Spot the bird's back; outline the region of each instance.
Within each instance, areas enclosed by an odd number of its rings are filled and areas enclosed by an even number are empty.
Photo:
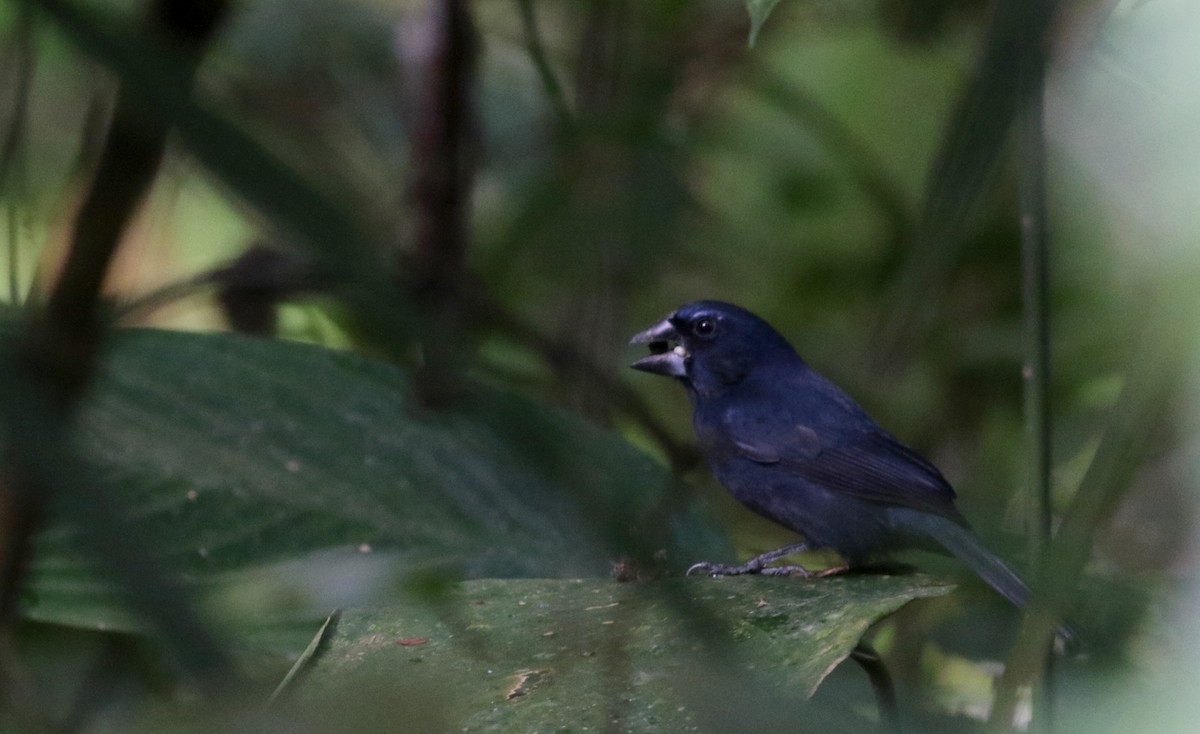
[[[811,546],[831,548],[854,563],[900,548],[932,546],[922,533],[913,533],[906,523],[896,521],[895,507],[913,507],[962,522],[953,505],[954,492],[936,469],[881,428],[858,404],[827,380],[801,362],[788,369],[757,371],[752,377],[713,398],[695,400],[694,423],[701,448],[716,478],[753,511],[803,535]]]

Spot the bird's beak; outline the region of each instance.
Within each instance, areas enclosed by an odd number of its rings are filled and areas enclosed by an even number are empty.
[[[631,345],[647,344],[651,354],[633,363],[632,368],[655,374],[682,378],[687,376],[687,367],[688,353],[679,342],[679,333],[668,318],[658,324],[635,335],[630,341]]]

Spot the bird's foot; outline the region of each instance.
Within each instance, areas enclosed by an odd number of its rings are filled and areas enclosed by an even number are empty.
[[[692,565],[685,574],[701,573],[713,577],[731,576],[751,574],[757,574],[765,576],[791,576],[803,578],[825,578],[846,573],[850,570],[848,565],[842,565],[814,571],[799,565],[775,566],[765,566],[751,562],[737,566],[704,562]]]
[[[795,576],[805,578],[825,578],[849,572],[850,568],[848,565],[843,565],[831,567],[814,571],[798,565],[787,565],[789,566],[766,567],[760,571],[760,575],[775,576]]]
[[[792,576],[804,578],[810,578],[822,576],[822,572],[814,572],[802,566],[796,565],[788,565],[786,566],[776,566],[763,568],[759,573],[765,576]]]
[[[758,574],[771,576],[778,575],[791,575],[791,571],[797,571],[799,575],[807,575],[809,571],[799,566],[773,567],[766,567],[761,563],[756,563],[757,559],[753,559],[749,562],[739,565],[734,565],[706,562],[699,562],[688,568],[686,575],[701,574],[713,577],[734,576],[752,574]]]
[[[732,565],[704,562],[694,564],[687,570],[686,576],[698,572],[714,577],[758,574],[770,576],[793,576],[810,577],[814,574],[800,565],[768,567],[767,564],[791,554],[808,550],[804,543],[796,543],[761,554],[740,565]]]

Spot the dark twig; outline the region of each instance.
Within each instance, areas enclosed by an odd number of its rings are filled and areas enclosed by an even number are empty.
[[[466,211],[469,200],[475,160],[473,105],[472,100],[474,67],[477,53],[475,32],[465,0],[433,0],[429,10],[431,16],[426,33],[434,38],[433,49],[424,62],[424,79],[414,140],[415,176],[413,188],[416,211],[416,245],[421,278],[427,279],[429,289],[453,291],[463,274],[468,239]]]
[[[149,549],[125,533],[108,498],[93,491],[86,468],[72,450],[68,434],[75,411],[96,368],[99,347],[105,335],[100,299],[102,287],[124,230],[153,181],[165,149],[168,127],[164,117],[153,114],[123,87],[118,90],[114,113],[91,187],[80,210],[62,272],[42,312],[34,316],[0,368],[4,373],[2,399],[7,437],[4,488],[10,496],[6,506],[17,514],[6,517],[4,578],[0,580],[0,610],[11,617],[23,578],[33,533],[43,507],[55,498],[73,517],[101,570],[111,575],[136,611],[159,627],[186,668],[199,682],[215,687],[225,682],[230,666],[211,633],[199,621],[183,595],[158,568]],[[224,15],[225,3],[214,0],[158,1],[150,6],[137,43],[179,66],[163,81],[189,89],[203,49]],[[53,13],[70,7],[54,0],[39,0],[40,5]]]
[[[32,9],[23,4],[18,9],[14,54],[15,58],[10,68],[15,76],[11,117],[0,150],[0,189],[8,203],[7,217],[8,231],[8,282],[10,303],[17,304],[21,301],[19,270],[19,220],[21,200],[24,194],[26,169],[24,137],[27,130],[29,98],[35,71],[35,59],[33,36]]]
[[[1016,31],[1023,72],[1016,80],[1019,178],[1020,229],[1022,246],[1023,336],[1025,351],[1023,371],[1024,418],[1030,469],[1028,538],[1031,559],[1045,569],[1049,560],[1047,553],[1052,537],[1052,407],[1050,397],[1051,371],[1051,334],[1049,236],[1046,209],[1044,123],[1044,78],[1047,58],[1045,33],[1035,26]],[[1051,732],[1054,725],[1054,655],[1052,635],[1042,637],[1040,682],[1035,699],[1035,719],[1041,731]],[[1011,724],[1017,688],[1001,685],[992,717],[993,727]],[[1055,3],[1050,2],[1044,17],[1047,23],[1053,16]],[[1006,683],[1013,681],[1006,670]]]
[[[1023,371],[1025,390],[1025,423],[1028,440],[1034,499],[1030,526],[1031,558],[1039,559],[1051,537],[1052,514],[1051,497],[1052,492],[1051,477],[1052,462],[1051,445],[1052,414],[1049,391],[1051,379],[1051,338],[1049,236],[1046,210],[1043,82],[1041,74],[1028,79],[1025,106],[1020,118],[1019,154],[1020,224],[1022,247],[1025,360]]]
[[[1075,593],[1092,548],[1097,530],[1112,513],[1130,483],[1139,462],[1154,448],[1155,429],[1169,408],[1170,395],[1195,346],[1194,325],[1187,321],[1193,296],[1191,281],[1160,285],[1149,307],[1139,316],[1140,338],[1131,348],[1125,384],[1111,412],[1103,437],[1039,569],[1034,586],[1034,597],[1016,642],[1010,652],[999,685],[991,719],[993,731],[1008,730],[1018,698],[1017,691],[1037,680],[1048,644]]]
[[[180,301],[212,290],[216,285],[210,274],[206,272],[200,276],[171,282],[139,296],[114,304],[107,316],[107,321],[110,326],[125,324],[147,318],[151,314],[162,308]]]
[[[44,328],[62,343],[52,346],[66,360],[61,364],[63,384],[72,392],[78,392],[94,366],[95,349],[102,335],[98,325],[101,289],[125,227],[134,214],[155,176],[165,150],[167,127],[164,121],[148,117],[137,100],[119,90],[107,141],[102,152],[92,187],[79,212],[78,221],[62,271],[50,294],[45,309]]]
[[[878,652],[868,643],[862,641],[851,651],[850,657],[861,666],[868,676],[876,701],[880,719],[884,726],[892,732],[901,732],[898,704],[894,686],[890,675]]]
[[[160,63],[145,63],[144,44],[130,42],[127,34],[116,33],[88,7],[63,0],[26,0],[37,3],[67,39],[108,68],[120,80],[122,87],[140,98],[147,111],[171,120],[173,140],[219,178],[222,184],[269,220],[277,231],[310,255],[318,269],[329,277],[332,291],[346,306],[354,327],[376,347],[394,356],[408,356],[421,324],[415,316],[412,299],[395,289],[395,281],[381,264],[382,243],[364,231],[355,217],[337,199],[281,161],[237,124],[214,112],[203,97],[176,83],[178,62],[165,54]]]
[[[413,143],[415,176],[413,187],[416,251],[416,271],[412,280],[418,299],[427,312],[430,323],[424,339],[425,368],[417,373],[417,389],[426,403],[439,404],[453,389],[452,381],[462,348],[461,308],[457,296],[462,290],[468,242],[468,211],[474,171],[476,149],[473,98],[473,82],[478,42],[466,0],[432,0],[425,32],[432,40],[428,56],[422,60],[423,81]]]
[[[102,286],[125,226],[135,212],[157,172],[165,150],[168,125],[166,118],[149,112],[139,98],[123,89],[118,91],[112,119],[91,188],[81,208],[64,267],[46,303],[45,328],[59,332],[53,338],[66,339],[75,355],[63,366],[65,380],[81,384],[93,366],[93,353],[101,335],[98,311]],[[165,55],[179,63],[173,83],[189,88],[203,48],[224,13],[225,2],[197,0],[174,2],[160,0],[151,7],[146,25],[146,37],[159,44]]]
[[[322,273],[313,259],[297,249],[281,247],[264,242],[255,242],[237,257],[218,267],[186,279],[172,282],[132,299],[116,304],[108,314],[109,324],[116,324],[146,317],[161,308],[181,300],[215,290],[215,298],[231,327],[236,331],[262,335],[275,333],[278,306],[299,296],[333,291],[334,281],[331,273]]]
[[[1025,105],[1018,120],[1019,146],[1020,231],[1022,240],[1024,361],[1023,373],[1025,426],[1030,472],[1030,497],[1028,535],[1030,558],[1035,563],[1042,561],[1052,533],[1052,408],[1050,396],[1051,372],[1051,338],[1049,237],[1046,207],[1043,83],[1044,72],[1026,78]],[[1047,649],[1041,686],[1035,705],[1036,719],[1045,733],[1053,730],[1054,710],[1053,650]]]

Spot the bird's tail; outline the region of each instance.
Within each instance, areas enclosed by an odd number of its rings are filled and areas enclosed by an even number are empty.
[[[939,525],[936,533],[931,533],[932,537],[948,551],[967,565],[981,578],[999,593],[1019,608],[1024,608],[1028,603],[1030,595],[1029,587],[1017,572],[987,548],[973,531],[949,519],[938,517]]]
[[[1029,604],[1030,588],[1016,571],[987,548],[972,530],[948,518],[922,513],[926,525],[937,525],[927,528],[927,533],[950,553],[970,567],[975,573],[999,593],[1020,609],[1024,609]],[[1068,625],[1064,623],[1059,625],[1057,634],[1069,643],[1077,638],[1075,631]]]

